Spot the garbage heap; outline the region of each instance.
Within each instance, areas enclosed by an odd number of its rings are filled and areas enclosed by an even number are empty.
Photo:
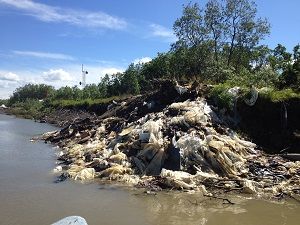
[[[292,196],[300,194],[300,162],[292,162],[278,156],[268,155],[257,149],[255,144],[245,140],[234,131],[226,126],[218,115],[218,109],[209,105],[204,97],[199,97],[199,91],[193,87],[184,87],[177,85],[169,84],[162,87],[159,91],[143,96],[137,96],[120,103],[115,102],[109,106],[107,112],[95,119],[86,119],[73,123],[59,131],[45,133],[42,137],[46,142],[50,142],[59,146],[61,150],[58,154],[58,159],[64,162],[54,170],[61,173],[60,180],[69,177],[76,180],[88,180],[97,178],[122,182],[136,186],[149,188],[153,190],[170,189],[184,189],[202,191],[205,195],[219,190],[227,192],[231,191],[255,194],[269,193],[278,196],[287,195]]]

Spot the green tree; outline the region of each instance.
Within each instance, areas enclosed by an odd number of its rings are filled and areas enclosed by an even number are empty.
[[[207,32],[204,25],[204,19],[202,13],[202,11],[197,3],[191,4],[191,3],[186,6],[185,5],[183,9],[183,13],[182,17],[176,20],[173,26],[174,32],[178,39],[177,43],[175,43],[174,47],[176,48],[184,46],[185,47],[190,47],[195,46],[201,43],[206,39]]]
[[[280,88],[290,87],[294,89],[300,90],[300,46],[296,45],[293,50],[293,54],[286,52],[286,48],[280,45],[277,50],[281,50],[278,61],[278,66],[281,70],[282,68],[282,73],[280,77]]]
[[[110,80],[109,76],[107,73],[101,80],[99,84],[98,85],[99,91],[101,96],[103,97],[107,97],[108,93],[108,88]]]
[[[286,47],[280,44],[278,44],[274,50],[273,49],[272,53],[269,58],[270,65],[276,72],[280,74],[284,71],[288,69],[288,67],[290,67],[292,60],[292,54],[288,52],[287,53]]]
[[[256,4],[248,0],[209,0],[203,10],[197,3],[191,3],[183,7],[183,15],[175,21],[173,28],[178,40],[172,47],[171,51],[175,53],[175,57],[170,61],[176,61],[177,65],[183,65],[183,68],[175,71],[180,73],[189,74],[193,77],[196,75],[201,78],[208,79],[218,82],[226,79],[228,71],[233,67],[237,73],[243,69],[251,70],[254,62],[252,61],[257,60],[257,63],[262,63],[265,49],[257,47],[259,43],[270,31],[270,26],[267,19],[257,18],[257,13]]]
[[[23,102],[27,100],[28,99],[39,100],[47,98],[53,95],[55,90],[54,89],[53,87],[48,85],[42,84],[27,84],[23,86],[16,89],[13,94],[10,98],[9,100],[10,104],[13,104],[17,102]]]
[[[251,56],[250,62],[251,66],[254,71],[258,71],[264,68],[264,67],[268,67],[269,63],[269,58],[271,54],[272,50],[267,47],[269,46],[263,45],[259,45],[261,46],[254,47],[252,51]]]
[[[293,49],[293,57],[294,61],[300,61],[300,44],[297,44]]]
[[[110,78],[109,83],[107,87],[107,95],[108,97],[113,96],[120,95],[125,93],[123,89],[122,88],[122,81],[123,73],[118,72],[118,73],[111,75],[111,80]]]
[[[265,19],[260,18],[256,18],[257,11],[256,4],[247,0],[226,0],[224,11],[224,15],[225,31],[227,42],[228,48],[227,65],[233,64],[236,68],[240,65],[243,54],[249,54],[254,47],[258,44],[260,40],[264,39],[264,37],[270,33],[270,26],[269,22]]]
[[[0,107],[2,104],[7,105],[8,105],[8,99],[0,99]]]
[[[73,100],[74,99],[79,100],[83,98],[83,94],[81,89],[76,85],[72,87]]]
[[[218,57],[221,46],[224,39],[225,34],[224,31],[224,15],[221,3],[217,0],[209,0],[206,5],[205,13],[205,17],[204,15],[206,29],[207,29],[210,36],[209,36],[213,41],[214,48],[215,60],[218,61],[219,57]]]
[[[62,87],[58,89],[55,93],[54,99],[64,99],[68,100],[70,99],[74,99],[73,91],[71,87],[67,86],[63,87]]]
[[[82,91],[83,93],[83,98],[86,99],[98,99],[102,97],[98,87],[96,84],[89,84],[85,86]]]
[[[170,57],[171,53],[158,53],[158,54],[154,59],[147,63],[142,65],[141,69],[140,67],[140,72],[146,81],[154,79],[166,77],[170,77],[171,76],[170,71],[170,64],[169,66],[170,61]]]
[[[138,71],[134,64],[130,64],[126,71],[124,73],[121,79],[121,81],[123,93],[130,94],[139,94],[140,92],[140,88],[138,80]]]

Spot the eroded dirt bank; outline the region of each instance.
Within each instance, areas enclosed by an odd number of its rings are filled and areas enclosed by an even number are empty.
[[[248,106],[241,101],[239,103],[237,109],[241,120],[239,127],[255,141],[259,145],[263,147],[263,149],[269,153],[278,153],[282,152],[296,153],[300,153],[300,99],[292,99],[282,102],[273,102],[259,96],[254,106]]]
[[[279,197],[286,196],[298,197],[300,188],[300,162],[293,162],[275,155],[268,155],[259,150],[255,143],[246,140],[231,129],[224,123],[217,108],[209,105],[199,90],[204,90],[193,87],[184,87],[168,82],[164,82],[158,91],[146,95],[129,98],[125,101],[114,103],[108,106],[106,112],[98,116],[89,117],[73,122],[61,130],[47,133],[42,136],[45,141],[58,145],[62,150],[59,154],[59,159],[63,161],[62,165],[57,167],[56,171],[60,173],[60,181],[69,177],[78,180],[82,180],[98,178],[118,181],[141,187],[146,187],[152,190],[160,190],[164,188],[196,190],[208,195],[217,190],[232,191],[255,194],[268,194]]]

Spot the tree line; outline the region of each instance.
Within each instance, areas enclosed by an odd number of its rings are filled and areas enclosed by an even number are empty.
[[[272,49],[265,45],[261,45],[261,41],[265,39],[270,33],[270,25],[267,19],[258,17],[256,4],[249,0],[209,0],[206,5],[201,6],[197,3],[191,3],[183,6],[182,16],[174,22],[173,29],[178,40],[171,45],[169,52],[160,53],[148,63],[130,64],[124,72],[104,76],[99,84],[89,84],[82,89],[77,86],[71,87],[63,87],[57,90],[50,86],[43,84],[28,84],[17,89],[10,98],[10,103],[32,99],[73,99],[77,100],[84,99],[95,99],[127,94],[137,95],[154,89],[153,79],[173,79],[179,82],[189,82],[195,80],[206,83],[215,84],[227,82],[233,85],[248,86],[253,85],[259,87],[271,87],[279,89],[291,88],[299,92],[300,86],[300,44],[296,45],[291,53],[281,44]]]

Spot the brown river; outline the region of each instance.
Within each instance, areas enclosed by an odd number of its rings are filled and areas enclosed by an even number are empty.
[[[236,196],[230,195],[225,197],[236,203],[233,205],[223,204],[221,200],[204,198],[196,194],[173,192],[161,192],[154,195],[145,195],[141,189],[135,189],[112,184],[90,183],[81,183],[73,181],[67,181],[54,184],[55,176],[52,171],[56,164],[55,148],[41,142],[31,143],[30,138],[35,135],[55,129],[51,125],[35,123],[29,120],[19,119],[4,115],[0,115],[0,225],[18,225],[22,224],[35,225],[50,224],[66,216],[76,215],[84,217],[89,225],[97,224],[102,225],[129,225],[147,224],[151,225],[162,224],[185,224],[210,225],[214,224],[231,225],[239,224],[248,225],[300,225],[300,204],[292,200],[281,202],[264,200],[247,196]]]

